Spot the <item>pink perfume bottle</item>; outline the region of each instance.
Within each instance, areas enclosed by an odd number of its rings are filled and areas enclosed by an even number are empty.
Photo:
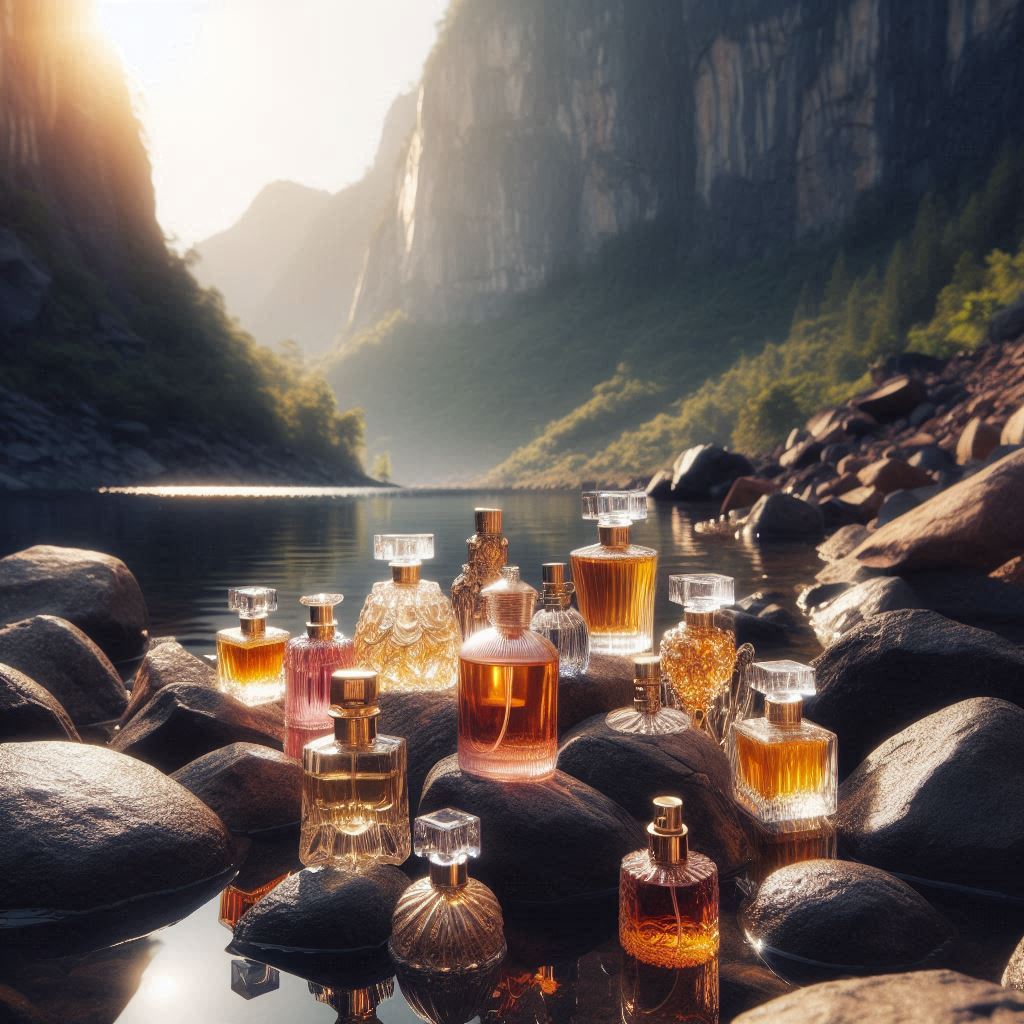
[[[343,595],[321,593],[300,598],[300,603],[309,608],[309,620],[306,625],[306,635],[295,637],[288,642],[285,654],[285,725],[290,728],[331,730],[332,720],[329,714],[331,677],[334,670],[354,667],[354,642],[337,630],[333,608],[343,600]]]

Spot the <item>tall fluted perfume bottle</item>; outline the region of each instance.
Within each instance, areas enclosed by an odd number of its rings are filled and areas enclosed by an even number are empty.
[[[467,639],[474,633],[488,626],[486,615],[480,594],[483,587],[497,579],[501,568],[508,562],[508,540],[503,535],[503,511],[496,508],[476,508],[474,512],[476,533],[467,540],[468,562],[464,564],[462,573],[454,580],[451,590],[451,597],[463,639]]]
[[[292,638],[287,645],[285,655],[285,702],[284,719],[286,727],[304,729],[329,728],[331,723],[329,712],[331,676],[336,669],[352,667],[354,663],[354,642],[337,630],[333,609],[343,600],[343,595],[322,593],[300,597],[300,603],[310,610],[305,635]]]
[[[734,795],[739,804],[762,823],[782,831],[800,829],[806,823],[835,813],[837,804],[837,739],[835,734],[803,718],[803,697],[815,693],[815,674],[811,666],[788,660],[755,663],[750,669],[750,687],[764,694],[765,716],[733,723],[727,743],[727,753],[733,769]]]
[[[703,727],[715,699],[729,687],[736,658],[736,646],[731,617],[722,611],[734,603],[734,582],[731,577],[715,574],[683,574],[669,576],[669,596],[671,601],[684,606],[684,620],[664,634],[660,649],[663,669],[680,705],[691,717],[696,728]]]
[[[356,668],[335,671],[332,676],[330,714],[334,720],[336,734],[309,743],[303,751],[303,784],[299,859],[306,865],[361,870],[376,863],[402,864],[411,853],[407,780],[407,752],[405,739],[377,734],[379,684],[377,674],[371,670]]]
[[[472,774],[501,781],[529,781],[545,778],[554,773],[557,755],[558,652],[550,641],[529,629],[537,593],[520,579],[518,567],[503,567],[501,578],[483,590],[490,628],[474,634],[461,648],[458,699],[458,760],[461,769]]]
[[[639,735],[665,735],[680,732],[689,727],[689,717],[680,709],[663,707],[662,690],[663,685],[660,656],[652,655],[642,655],[633,659],[634,669],[634,699],[632,707],[624,707],[608,713],[606,723],[612,730]]]
[[[647,499],[644,491],[598,491],[583,493],[583,519],[598,521],[599,543],[574,550],[570,558],[579,607],[590,633],[590,648],[592,653],[631,655],[651,650],[653,643],[654,604],[657,555],[655,550],[630,543],[631,524],[647,518]]]
[[[275,701],[281,697],[284,686],[283,666],[285,650],[290,634],[285,630],[267,626],[268,613],[277,610],[277,591],[271,588],[245,587],[228,590],[228,608],[239,613],[239,626],[220,630],[216,638],[218,688],[251,706]]]
[[[468,876],[468,859],[480,854],[480,818],[459,810],[445,808],[416,818],[414,824],[414,851],[429,861],[429,876],[409,886],[396,904],[389,947],[394,960],[403,967],[419,971],[457,973],[485,970],[501,960],[506,950],[500,905],[491,890],[481,882]]]
[[[543,563],[542,607],[535,613],[531,622],[532,629],[549,640],[559,651],[559,675],[570,679],[584,674],[589,666],[590,652],[590,638],[586,623],[581,615],[571,604],[574,585],[565,579],[566,563]]]
[[[663,796],[654,798],[654,820],[648,827],[648,847],[627,855],[622,862],[620,877],[619,936],[621,945],[627,953],[646,963],[669,968],[689,967],[704,963],[716,956],[719,949],[719,896],[717,867],[708,857],[688,850],[687,830],[682,817],[682,800],[676,797]]]
[[[461,636],[451,603],[436,582],[420,579],[422,560],[434,557],[434,538],[432,534],[387,534],[374,537],[374,559],[390,562],[392,580],[375,583],[362,609],[356,628],[354,640],[356,663],[376,669],[384,689],[402,691],[439,690],[455,686],[458,678],[458,660]]]

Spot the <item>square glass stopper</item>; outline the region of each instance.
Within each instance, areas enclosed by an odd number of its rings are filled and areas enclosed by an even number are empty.
[[[277,592],[275,588],[255,587],[248,587],[229,589],[228,594],[228,608],[237,611],[242,618],[264,618],[271,612],[277,610]]]
[[[674,603],[693,608],[715,609],[734,605],[734,578],[717,574],[675,574],[669,576],[669,599]]]
[[[469,857],[478,857],[480,853],[480,820],[477,816],[452,808],[445,808],[428,814],[419,816],[415,819],[413,840],[415,853],[438,865],[448,865],[462,863]]]
[[[647,519],[647,494],[642,490],[630,490],[628,491],[590,491],[582,493],[582,519],[587,520],[597,520],[600,524],[613,525],[627,525],[633,522]]]
[[[787,697],[810,696],[816,692],[814,668],[809,665],[790,660],[755,662],[750,668],[748,676],[750,687],[766,695]]]
[[[434,557],[434,534],[384,534],[374,536],[374,558],[392,563],[416,563]]]

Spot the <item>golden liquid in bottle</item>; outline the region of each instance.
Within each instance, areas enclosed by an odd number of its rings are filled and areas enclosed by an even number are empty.
[[[736,762],[740,782],[767,800],[796,796],[805,793],[816,793],[823,789],[826,779],[828,754],[826,740],[796,737],[776,743],[766,743],[750,738],[741,729],[735,732]]]
[[[306,773],[303,784],[303,796],[307,806],[312,809],[317,825],[328,825],[347,835],[354,836],[361,834],[378,822],[378,816],[393,806],[397,788],[396,773],[392,771],[367,771],[357,770],[318,774]]]
[[[764,829],[756,829],[753,843],[754,859],[748,871],[750,880],[759,885],[768,875],[779,868],[814,859],[830,859],[836,857],[836,834],[834,826],[824,821],[818,828],[789,833],[771,833]]]
[[[653,632],[653,609],[657,557],[649,555],[639,556],[606,557],[572,554],[570,558],[578,603],[580,611],[587,623],[592,638],[607,634],[638,634],[650,637]]]
[[[736,657],[735,639],[731,632],[715,626],[696,626],[691,623],[673,628],[664,635],[660,650],[663,670],[683,709],[696,719],[703,720],[716,698],[730,684]]]
[[[268,638],[264,640],[251,640],[241,645],[218,637],[217,641],[218,677],[222,682],[237,685],[264,683],[275,680],[282,672],[287,636],[281,638]]]

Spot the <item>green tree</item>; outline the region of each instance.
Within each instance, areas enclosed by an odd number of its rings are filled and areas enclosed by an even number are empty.
[[[850,278],[846,261],[845,250],[841,249],[834,261],[828,282],[826,286],[820,310],[825,313],[836,313],[842,311],[850,286]]]
[[[737,447],[747,451],[763,451],[782,438],[802,417],[797,391],[793,383],[788,381],[777,381],[763,388],[759,394],[740,411],[733,434],[733,440]]]

